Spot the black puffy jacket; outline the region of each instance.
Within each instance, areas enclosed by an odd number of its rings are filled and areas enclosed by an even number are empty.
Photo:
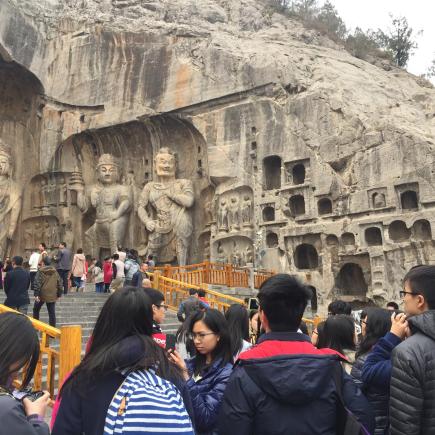
[[[389,412],[389,394],[388,390],[364,383],[362,379],[362,370],[366,359],[369,353],[366,354],[359,356],[355,361],[352,367],[351,373],[350,373],[371,405],[375,415],[375,420],[376,424],[375,428],[374,435],[384,435],[388,433],[389,420],[388,416]]]
[[[392,358],[393,364],[390,393],[390,435],[435,435],[435,310],[431,310],[409,319],[412,336],[394,349]]]

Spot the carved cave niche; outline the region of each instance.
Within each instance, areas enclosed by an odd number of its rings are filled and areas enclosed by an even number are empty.
[[[281,186],[281,169],[282,161],[281,157],[275,155],[273,156],[269,156],[264,158],[263,163],[263,177],[264,177],[263,181],[264,189],[269,190],[279,189]]]
[[[329,234],[328,236],[327,234],[325,241],[327,246],[330,247],[337,247],[339,244],[339,240],[337,236],[333,234]]]
[[[263,208],[262,213],[263,222],[271,222],[275,221],[275,209],[273,206],[269,205]]]
[[[400,242],[408,240],[410,238],[411,232],[403,221],[399,220],[395,220],[397,221],[394,221],[389,225],[388,230],[389,237],[392,241],[396,242]]]
[[[211,233],[210,231],[206,231],[200,235],[198,242],[198,252],[197,256],[200,261],[210,261],[211,259]]]
[[[286,183],[294,185],[301,185],[305,183],[309,176],[310,163],[310,159],[305,159],[299,160],[284,163],[285,171],[285,179]]]
[[[340,269],[335,279],[335,286],[339,294],[344,296],[365,297],[367,293],[368,287],[364,274],[362,267],[358,264],[349,262],[343,265]]]
[[[23,246],[23,251],[30,253],[38,248],[40,243],[45,243],[48,249],[55,249],[63,239],[62,227],[57,217],[53,216],[45,216],[41,217],[35,217],[29,218],[22,222],[22,239],[21,246]]]
[[[290,196],[289,202],[289,206],[290,212],[293,217],[303,216],[306,212],[305,205],[305,200],[303,195],[298,194],[291,197]]]
[[[319,267],[319,257],[316,248],[310,244],[304,243],[297,246],[294,252],[294,263],[297,268],[301,270],[311,269],[315,269]]]
[[[249,263],[254,263],[254,252],[253,243],[250,238],[242,236],[230,236],[212,243],[212,260],[217,262],[239,266],[244,266]]]
[[[418,183],[405,183],[405,184],[394,186],[399,199],[399,203],[402,210],[418,210],[419,206],[419,187]]]
[[[366,244],[369,246],[382,246],[383,242],[382,235],[381,231],[379,227],[370,227],[365,229],[364,233],[365,239]]]
[[[344,246],[355,246],[355,236],[354,234],[349,232],[346,232],[341,235],[341,244]]]
[[[332,214],[332,201],[328,198],[320,198],[317,204],[318,208],[318,214],[321,215],[327,215]]]
[[[368,191],[369,200],[369,204],[371,208],[376,209],[385,208],[387,204],[386,200],[387,196],[387,189],[385,188],[379,188],[377,189],[373,189]]]
[[[96,170],[98,159],[102,154],[108,153],[117,158],[120,165],[121,182],[131,186],[135,206],[137,204],[144,185],[154,179],[154,157],[160,148],[167,147],[175,152],[176,166],[176,179],[190,179],[194,185],[195,203],[189,211],[192,217],[194,230],[191,241],[188,263],[197,262],[199,232],[204,229],[204,200],[213,194],[208,176],[208,163],[205,142],[200,133],[187,121],[168,115],[154,116],[142,122],[136,121],[81,133],[69,138],[59,146],[50,165],[53,171],[74,174],[80,170],[86,186],[91,186],[97,183]],[[123,246],[138,249],[140,256],[145,254],[147,242],[147,232],[134,210],[130,215],[130,220]],[[83,244],[83,234],[95,222],[91,211],[86,215],[82,215],[76,206],[70,210],[71,220],[81,220],[81,228],[77,228],[77,243]],[[202,173],[198,173],[198,160],[201,160]],[[201,197],[201,191],[205,196]]]
[[[278,236],[277,234],[273,232],[269,232],[266,236],[266,246],[269,248],[274,248],[278,247],[279,243]]]
[[[431,225],[429,221],[422,219],[415,221],[412,227],[412,235],[415,240],[419,240],[424,241],[433,239],[432,238],[432,236]]]

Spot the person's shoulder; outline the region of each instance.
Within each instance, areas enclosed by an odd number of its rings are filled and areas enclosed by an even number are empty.
[[[22,409],[22,405],[15,399],[10,395],[8,394],[0,394],[0,416],[1,420],[3,420],[2,415],[6,415],[10,413],[12,410],[17,409],[21,410]]]

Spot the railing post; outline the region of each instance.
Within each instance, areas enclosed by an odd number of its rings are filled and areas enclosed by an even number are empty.
[[[211,266],[210,261],[205,261],[204,264],[204,283],[209,284],[211,284]]]
[[[161,271],[154,271],[153,276],[152,287],[157,290],[160,290],[159,285],[160,287],[160,281]]]
[[[170,278],[171,278],[171,266],[168,264],[167,263],[164,267],[163,274],[163,276]]]
[[[233,276],[233,267],[231,264],[227,264],[225,265],[226,279],[226,285],[229,287],[233,287],[233,281],[234,283]]]
[[[70,325],[66,326],[62,326],[61,329],[59,357],[59,389],[66,376],[81,362],[82,338],[82,328],[78,325]]]

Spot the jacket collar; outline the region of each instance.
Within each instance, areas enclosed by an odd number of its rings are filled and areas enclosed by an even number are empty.
[[[310,338],[306,335],[302,333],[296,332],[269,332],[271,333],[266,333],[260,336],[258,343],[259,344],[266,341],[288,341],[307,342],[311,342]]]

